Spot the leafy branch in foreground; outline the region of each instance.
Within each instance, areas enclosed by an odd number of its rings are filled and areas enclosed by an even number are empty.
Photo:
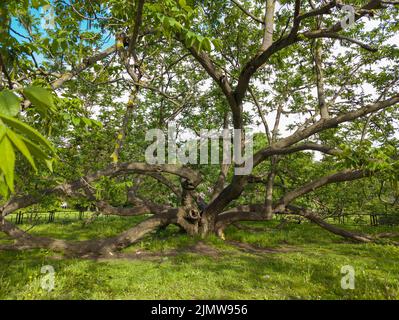
[[[20,111],[20,99],[11,90],[3,90],[0,94],[0,153],[1,157],[0,162],[0,195],[7,198],[10,192],[14,192],[14,183],[16,155],[15,152],[18,151],[26,158],[37,174],[38,171],[35,160],[44,162],[51,172],[54,158],[55,150],[49,141],[33,127],[16,118]],[[51,95],[46,89],[32,86],[22,90],[22,95],[30,100],[41,112],[54,111],[55,109],[53,99]]]

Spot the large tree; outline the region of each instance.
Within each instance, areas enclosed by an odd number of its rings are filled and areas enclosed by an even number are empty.
[[[23,0],[1,4],[0,86],[2,90],[0,116],[1,180],[2,196],[0,230],[16,240],[15,248],[39,247],[82,253],[106,253],[125,247],[158,228],[175,223],[190,234],[217,234],[223,238],[223,230],[231,223],[246,220],[262,221],[272,219],[275,214],[297,214],[309,219],[332,232],[359,241],[374,241],[371,236],[352,233],[328,224],[319,215],[329,199],[316,191],[329,185],[375,176],[388,189],[397,188],[398,175],[397,124],[399,49],[397,45],[399,25],[398,2],[375,0],[366,1],[266,0],[249,1],[239,0],[202,1],[190,0],[106,0],[70,1]],[[254,138],[253,172],[248,175],[237,175],[233,164],[208,165],[146,164],[144,154],[149,142],[145,140],[146,129],[158,128],[167,132],[167,126],[174,120],[180,132],[189,129],[199,136],[201,129],[230,129],[263,128]],[[95,204],[101,213],[124,216],[152,214],[149,218],[119,235],[109,239],[74,242],[32,236],[15,226],[5,217],[19,209],[65,197],[83,200]],[[9,197],[13,187],[15,157],[17,155],[15,192]],[[49,166],[53,173],[36,163],[37,159]],[[309,151],[321,154],[316,162]]]

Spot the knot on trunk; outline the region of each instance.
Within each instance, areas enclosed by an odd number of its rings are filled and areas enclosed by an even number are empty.
[[[183,190],[192,191],[196,188],[195,187],[194,185],[190,180],[186,179],[182,179],[181,184],[181,185],[183,189]]]
[[[198,227],[200,216],[200,212],[197,210],[190,208],[192,209],[188,209],[186,208],[182,207],[178,209],[177,218],[177,224],[181,226],[187,233],[191,235],[198,234]]]

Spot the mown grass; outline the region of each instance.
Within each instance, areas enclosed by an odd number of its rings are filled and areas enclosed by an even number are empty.
[[[179,233],[177,228],[172,226],[146,237],[142,242],[124,250],[127,255],[138,251],[160,253],[154,259],[119,259],[109,260],[69,259],[45,250],[35,250],[24,252],[0,251],[0,299],[7,299],[399,299],[399,248],[391,245],[350,243],[309,223],[298,224],[292,223],[280,230],[276,229],[277,221],[255,224],[270,228],[268,232],[251,232],[230,227],[226,232],[226,242],[214,237],[204,240],[189,237]],[[83,229],[81,221],[37,225],[30,232],[41,235],[78,240],[111,236],[137,223],[141,218],[118,218],[110,217],[99,219]],[[352,265],[356,271],[355,290],[342,290],[341,285],[341,267],[345,265]],[[52,265],[55,270],[55,289],[49,293],[41,288],[41,268],[45,265]],[[289,252],[267,253],[245,252],[234,246],[231,240],[247,243],[255,247],[284,248]],[[200,241],[217,252],[216,256],[184,251]],[[348,227],[370,233],[387,231],[398,232],[399,228],[383,227]],[[169,250],[175,250],[175,255],[168,255]]]

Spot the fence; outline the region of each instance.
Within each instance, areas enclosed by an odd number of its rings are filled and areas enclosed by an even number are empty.
[[[364,214],[347,213],[343,214],[331,215],[321,217],[329,223],[337,224],[354,225],[368,225],[372,226],[385,225],[399,225],[399,216],[391,215],[382,213]],[[290,220],[290,219],[299,223],[307,219],[297,216],[285,215],[279,215],[274,217],[279,220]]]
[[[68,222],[76,220],[83,220],[88,218],[97,212],[89,211],[79,211],[75,210],[65,211],[50,210],[48,211],[32,211],[24,212],[20,211],[12,214],[9,216],[16,216],[13,218],[15,224],[32,223],[36,224],[43,223],[53,223],[57,220],[61,222]],[[373,214],[342,214],[335,216],[329,216],[324,218],[328,221],[340,224],[353,225],[368,225],[372,226],[383,225],[399,225],[399,216],[375,213]],[[279,216],[279,218],[288,218],[283,216]],[[104,215],[105,219],[110,216]]]
[[[51,210],[47,211],[31,211],[25,212],[19,211],[10,215],[12,220],[17,224],[22,224],[27,223],[32,224],[32,223],[36,224],[43,223],[53,223],[57,220],[61,222],[64,222],[76,220],[82,220],[87,218],[91,216],[94,212],[88,211],[64,211]]]
[[[351,225],[349,224],[358,225],[368,225],[372,226],[385,225],[399,225],[399,218],[398,216],[383,214],[385,213],[374,213],[372,214],[343,214],[335,216],[331,216],[326,218],[332,220],[337,223],[342,224]]]

